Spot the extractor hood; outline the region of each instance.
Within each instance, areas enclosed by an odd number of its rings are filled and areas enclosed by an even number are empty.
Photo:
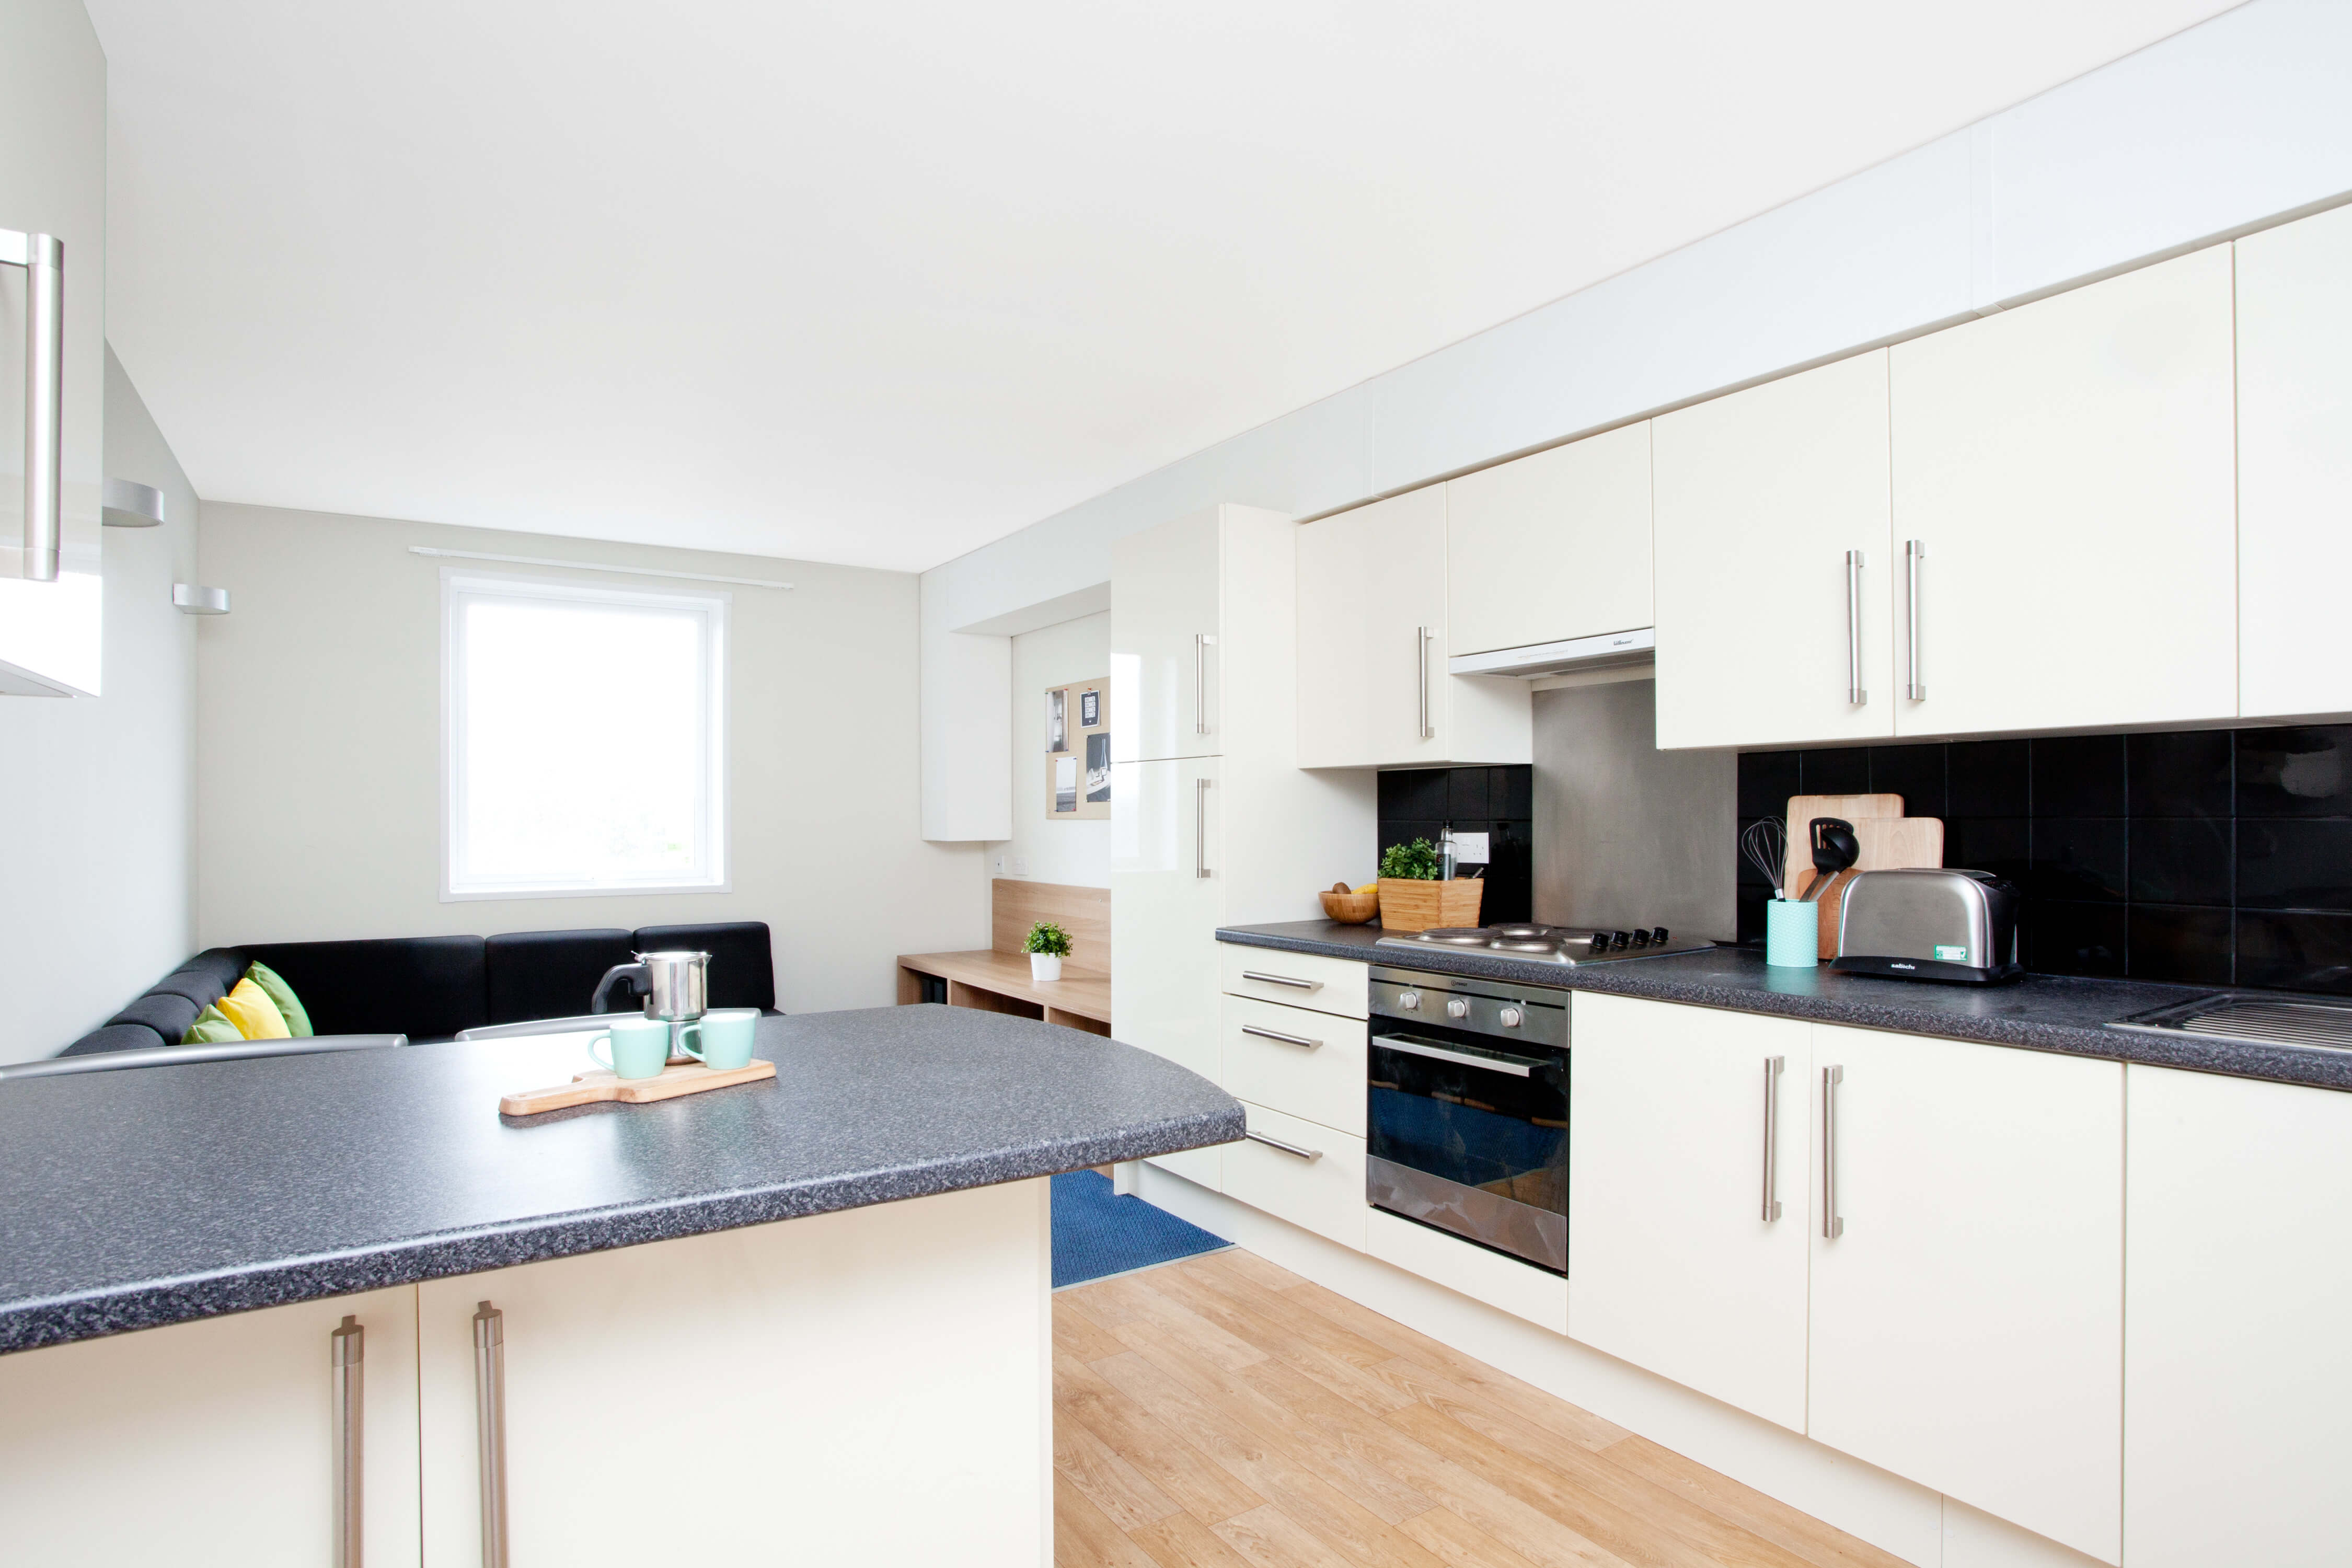
[[[1654,627],[1643,627],[1591,637],[1452,657],[1448,660],[1449,674],[1533,678],[1654,663],[1655,644]]]

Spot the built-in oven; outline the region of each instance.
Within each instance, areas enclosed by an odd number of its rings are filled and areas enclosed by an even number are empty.
[[[1371,1205],[1449,1232],[1560,1274],[1568,1272],[1569,1019],[1566,991],[1373,965],[1370,973],[1368,1199]]]

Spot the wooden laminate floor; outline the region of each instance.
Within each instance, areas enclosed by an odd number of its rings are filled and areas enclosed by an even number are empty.
[[[1056,1568],[1904,1568],[1901,1560],[1237,1248],[1064,1291],[1054,1299]]]

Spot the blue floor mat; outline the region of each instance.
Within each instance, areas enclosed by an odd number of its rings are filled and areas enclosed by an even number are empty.
[[[1051,1193],[1052,1282],[1055,1289],[1145,1268],[1228,1247],[1230,1243],[1137,1197],[1115,1194],[1111,1181],[1096,1171],[1085,1170],[1053,1176]]]

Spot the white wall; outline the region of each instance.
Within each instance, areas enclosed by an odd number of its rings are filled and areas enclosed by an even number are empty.
[[[79,699],[0,698],[0,821],[11,826],[0,838],[0,942],[19,981],[0,1017],[0,1063],[47,1057],[97,1026],[194,952],[191,893],[191,787],[194,622],[172,608],[171,584],[194,579],[198,533],[198,499],[110,349],[106,355],[104,471],[163,490],[168,521],[158,529],[103,529],[103,696]]]
[[[934,837],[1002,837],[1001,798],[961,785],[1002,776],[972,750],[995,744],[961,720],[1000,675],[1002,639],[965,633],[1025,605],[1107,582],[1113,540],[1213,503],[1236,501],[1311,517],[2000,307],[2341,198],[2352,178],[2352,8],[2336,0],[2258,0],[1906,154],[1211,447],[925,574],[923,618],[927,817]]]
[[[987,890],[977,847],[923,843],[919,818],[917,580],[904,574],[215,503],[206,507],[202,572],[234,594],[235,614],[203,626],[198,647],[198,929],[205,944],[740,920],[765,920],[773,929],[779,1005],[794,1012],[892,1003],[897,952],[987,946]],[[440,902],[440,561],[408,553],[410,545],[604,562],[793,582],[792,592],[736,586],[730,625],[730,892]],[[606,733],[580,737],[580,765],[647,743],[652,717],[616,711]],[[658,586],[660,581],[484,564],[485,571]]]
[[[1109,677],[1109,615],[1105,611],[1011,637],[1011,837],[983,845],[991,875],[1070,885],[1109,887],[1110,820],[1051,820],[1046,814],[1044,693],[1047,689],[1076,681]]]

